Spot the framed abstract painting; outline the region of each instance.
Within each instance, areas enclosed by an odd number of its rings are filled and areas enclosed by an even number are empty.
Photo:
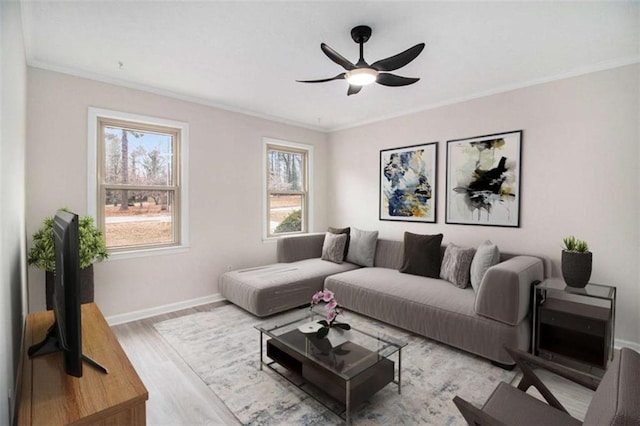
[[[380,195],[379,216],[380,220],[425,222],[436,223],[437,155],[437,142],[424,144],[383,150],[380,151]]]
[[[447,141],[446,223],[512,227],[519,227],[521,154],[522,130],[504,133]]]

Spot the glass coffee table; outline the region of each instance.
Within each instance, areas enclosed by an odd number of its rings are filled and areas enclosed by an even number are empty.
[[[305,309],[291,312],[261,323],[254,327],[260,332],[260,369],[266,366],[291,382],[326,407],[341,417],[349,424],[351,419],[351,411],[389,383],[397,384],[399,395],[401,391],[401,350],[407,343],[388,335],[362,331],[351,324],[352,329],[344,334],[342,343],[333,346],[327,338],[318,339],[314,332],[302,332],[313,328],[313,324],[325,317]],[[311,392],[299,384],[309,384],[340,403],[342,410],[336,410],[318,398],[317,392]],[[395,363],[389,358],[397,353],[398,371],[396,381],[395,374]],[[275,367],[276,363],[285,368],[289,374],[284,374]],[[273,361],[266,361],[264,357],[265,335],[266,335],[266,355]]]

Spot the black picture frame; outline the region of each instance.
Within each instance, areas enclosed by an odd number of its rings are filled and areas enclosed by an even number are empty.
[[[381,150],[380,155],[379,184],[379,220],[437,223],[437,160],[438,142],[428,143]]]
[[[445,223],[453,224],[510,227],[520,227],[521,172],[522,164],[522,130],[513,131],[447,141],[446,204]]]

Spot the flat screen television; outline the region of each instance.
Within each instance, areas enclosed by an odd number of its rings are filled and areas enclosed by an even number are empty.
[[[62,210],[58,210],[54,218],[53,225],[55,260],[54,280],[55,284],[52,297],[54,317],[54,322],[43,341],[29,348],[28,353],[31,358],[60,351],[62,355],[65,373],[77,377],[82,377],[83,371],[83,361],[100,370],[107,373],[105,368],[82,353],[82,328],[80,294],[79,218],[77,214]]]

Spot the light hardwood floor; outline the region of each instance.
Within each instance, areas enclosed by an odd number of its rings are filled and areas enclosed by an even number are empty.
[[[153,327],[154,323],[211,309],[219,304],[224,305],[226,301],[179,311],[112,327],[124,350],[140,376],[149,393],[149,399],[147,403],[147,425],[236,425],[240,424],[228,409],[206,385],[162,338]]]
[[[161,337],[156,331],[152,324],[170,319],[212,309],[228,302],[218,302],[111,327],[148,390],[149,398],[147,405],[147,425],[236,425],[241,424],[219,399]],[[544,382],[565,406],[571,415],[582,420],[593,392],[578,386],[561,378],[542,372],[541,377]],[[517,375],[513,382],[515,386],[521,375]],[[532,394],[539,396],[535,390],[529,390]]]

